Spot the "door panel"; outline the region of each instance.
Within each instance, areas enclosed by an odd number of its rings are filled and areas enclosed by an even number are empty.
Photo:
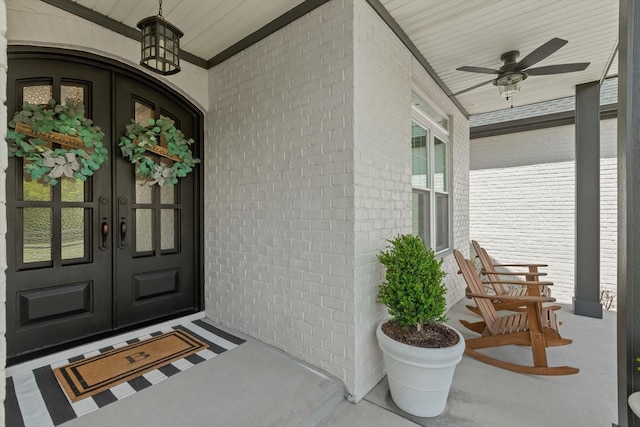
[[[119,244],[116,254],[117,271],[115,284],[117,325],[122,326],[196,308],[196,294],[194,285],[196,264],[194,246],[195,239],[194,218],[197,214],[193,197],[194,177],[193,172],[182,179],[173,187],[151,185],[135,176],[134,167],[128,160],[120,157],[116,160],[116,195],[118,200]],[[193,117],[170,98],[126,76],[120,75],[116,79],[116,102],[119,107],[116,114],[116,129],[123,133],[132,119],[145,124],[150,118],[171,117],[188,139],[196,134],[196,123]],[[157,162],[162,161],[159,157],[150,153]]]
[[[31,103],[46,103],[50,98],[84,102],[86,115],[105,132],[104,143],[111,157],[86,183],[62,178],[55,187],[27,180],[23,174],[24,162],[22,158],[10,158],[7,174],[7,354],[9,359],[25,358],[37,350],[51,351],[62,344],[110,333],[152,320],[197,311],[202,284],[199,272],[199,211],[196,199],[196,173],[191,173],[172,188],[144,183],[135,176],[133,164],[122,157],[118,141],[132,117],[144,123],[150,118],[171,117],[187,137],[201,137],[201,114],[158,84],[141,78],[133,72],[127,77],[117,65],[74,58],[64,59],[37,54],[9,60],[7,95],[8,114],[11,118],[25,100]]]
[[[99,201],[111,198],[109,166],[103,167],[84,183],[63,178],[55,187],[28,180],[23,172],[24,160],[20,158],[10,158],[7,174],[7,216],[9,226],[7,232],[7,333],[8,355],[13,356],[102,332],[110,329],[112,324],[111,253],[98,248],[102,239],[99,215]],[[110,130],[111,114],[109,103],[94,102],[95,99],[110,99],[110,72],[83,65],[69,67],[57,61],[29,60],[12,61],[8,75],[7,102],[9,118],[20,108],[23,102],[43,103],[52,98],[84,102],[87,115],[105,131],[105,143],[111,140]]]

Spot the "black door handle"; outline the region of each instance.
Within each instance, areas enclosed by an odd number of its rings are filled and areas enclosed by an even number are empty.
[[[118,200],[118,210],[119,232],[119,238],[118,247],[121,249],[126,249],[127,221],[127,208],[128,202],[126,198],[120,197]]]
[[[100,222],[100,228],[101,236],[99,248],[100,250],[105,251],[109,249],[109,242],[108,238],[109,232],[109,198],[103,196],[99,198],[99,204],[98,211]]]

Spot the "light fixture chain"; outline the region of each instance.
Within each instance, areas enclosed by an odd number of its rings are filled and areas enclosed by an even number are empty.
[[[162,0],[159,0],[159,9],[158,16],[162,17]]]

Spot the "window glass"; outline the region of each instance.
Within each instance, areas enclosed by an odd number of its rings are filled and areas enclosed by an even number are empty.
[[[80,86],[70,85],[61,85],[61,102],[64,106],[65,104],[70,103],[74,105],[83,104],[85,99],[85,94],[84,87]]]
[[[32,104],[45,104],[49,102],[49,100],[53,98],[53,85],[38,85],[36,86],[25,86],[23,89],[23,101]]]
[[[436,193],[436,204],[435,208],[436,214],[436,221],[435,228],[436,240],[435,245],[436,251],[440,251],[449,248],[449,196],[446,194],[440,194]]]
[[[85,217],[85,208],[62,208],[61,211],[62,238],[61,243],[61,256],[63,260],[82,258],[85,256],[85,239],[86,233],[85,226],[86,222]]]
[[[434,140],[434,158],[435,162],[434,181],[434,190],[444,192],[448,191],[447,172],[447,144],[436,137]]]
[[[23,262],[28,263],[52,261],[53,224],[53,211],[51,208],[31,207],[27,207],[22,210],[23,218]]]
[[[154,234],[153,209],[135,209],[136,220],[135,237],[135,247],[137,252],[146,252],[154,250]]]
[[[421,237],[425,243],[429,246],[430,238],[429,216],[430,212],[429,201],[430,203],[430,196],[429,192],[414,190],[412,197],[412,233]]]
[[[412,155],[412,232],[422,238],[427,246],[439,252],[449,249],[450,243],[451,220],[449,186],[451,172],[450,168],[448,135],[447,131],[449,124],[445,117],[413,92],[412,107],[411,151]]]
[[[429,188],[429,174],[428,141],[428,134],[427,130],[418,125],[413,122],[412,129],[412,185],[415,187]]]
[[[149,106],[136,101],[134,104],[134,118],[136,122],[142,126],[147,126],[150,119],[154,119],[154,111],[152,106]]]

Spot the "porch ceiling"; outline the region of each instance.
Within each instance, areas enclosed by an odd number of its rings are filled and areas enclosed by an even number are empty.
[[[456,68],[467,65],[498,69],[503,64],[500,58],[502,53],[513,50],[520,50],[520,59],[555,36],[570,42],[535,66],[542,66],[578,62],[591,62],[586,71],[548,76],[532,76],[523,82],[521,91],[512,99],[515,106],[575,95],[575,85],[599,80],[605,71],[608,60],[617,42],[619,0],[541,0],[533,2],[526,0],[485,0],[481,1],[453,0],[444,1],[438,0],[381,0],[381,2],[410,38],[453,94],[491,79],[492,75],[457,71]],[[494,85],[489,84],[457,96],[461,105],[472,115],[511,107],[501,96]],[[607,74],[617,75],[617,57]]]
[[[601,79],[617,43],[619,0],[485,0],[481,1],[455,0],[367,0],[373,3],[380,2],[416,46],[452,94],[491,79],[492,75],[457,71],[456,68],[466,65],[493,68],[502,66],[500,55],[513,49],[521,52],[520,59],[553,37],[565,38],[569,43],[536,65],[541,66],[577,62],[591,62],[586,71],[548,76],[532,76],[523,83],[521,92],[513,98],[513,105],[518,106],[575,95],[575,85]],[[163,5],[163,16],[185,32],[182,42],[182,49],[206,60],[212,58],[304,1],[300,0],[164,0]],[[72,0],[79,4],[133,28],[141,18],[157,14],[158,0]],[[457,96],[459,103],[471,115],[508,108],[511,104],[499,95],[497,88],[489,84]],[[607,74],[612,76],[617,74],[617,56]]]

